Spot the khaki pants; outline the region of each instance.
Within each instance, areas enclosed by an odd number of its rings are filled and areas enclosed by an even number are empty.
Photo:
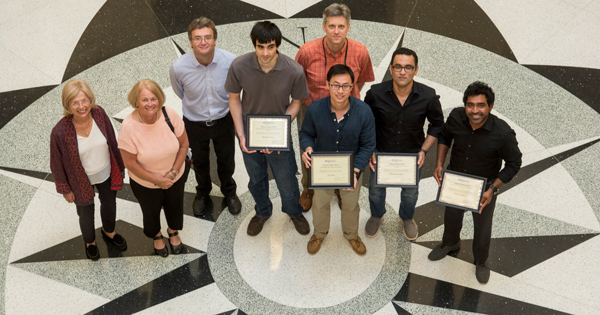
[[[312,189],[308,190],[309,184],[309,171],[300,157],[302,174],[301,182],[303,187],[303,191],[308,193],[313,195],[314,191]],[[298,131],[300,131],[304,118],[308,106],[303,102],[302,101],[302,105],[296,119],[298,128]],[[300,155],[301,157],[304,152],[305,151],[300,151]]]
[[[349,240],[358,237],[359,216],[360,210],[358,203],[363,176],[356,182],[356,188],[354,191],[340,190],[342,202],[341,214],[342,228],[344,237]],[[314,193],[312,210],[314,230],[314,234],[318,237],[324,238],[328,233],[330,226],[330,203],[335,189],[317,189]]]

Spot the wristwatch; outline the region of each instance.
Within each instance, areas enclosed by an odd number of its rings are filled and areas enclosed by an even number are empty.
[[[490,189],[492,189],[494,195],[497,195],[499,191],[499,189],[492,184],[490,187]]]
[[[356,178],[358,181],[360,177],[362,172],[358,171],[359,172],[355,171],[354,172],[355,176],[356,174]]]
[[[425,156],[426,155],[428,151],[424,149],[421,148],[419,152],[422,152],[420,151],[424,152]]]

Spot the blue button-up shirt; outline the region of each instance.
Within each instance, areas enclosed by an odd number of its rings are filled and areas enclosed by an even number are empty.
[[[368,105],[356,98],[349,96],[350,108],[339,122],[336,115],[331,109],[330,97],[328,96],[317,101],[313,101],[306,112],[299,136],[301,149],[305,151],[307,147],[312,147],[315,152],[332,151],[338,152],[343,151],[353,151],[355,156],[354,161],[354,167],[363,171],[366,169],[369,159],[372,155],[376,145],[375,121],[371,110]]]
[[[188,119],[192,121],[210,121],[219,119],[225,116],[229,111],[229,105],[228,103],[229,95],[225,90],[224,86],[230,66],[236,56],[228,51],[216,48],[212,62],[207,66],[200,64],[192,52],[187,53],[174,61],[169,71],[171,83],[174,91],[182,100],[182,107],[183,115]]]

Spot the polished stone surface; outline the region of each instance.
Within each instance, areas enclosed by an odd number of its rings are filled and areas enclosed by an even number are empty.
[[[279,51],[293,58],[302,43],[323,36],[321,11],[335,0],[260,0],[140,1],[97,0],[81,3],[71,0],[42,3],[26,0],[0,3],[0,107],[0,223],[3,233],[0,242],[0,314],[158,314],[468,314],[600,314],[600,275],[595,264],[600,253],[600,145],[599,60],[600,0],[529,2],[516,1],[464,0],[446,2],[405,0],[344,1],[353,10],[349,37],[368,46],[377,82],[390,78],[387,68],[391,54],[397,47],[410,47],[419,54],[419,72],[415,79],[436,89],[446,115],[455,107],[462,107],[462,92],[471,81],[482,80],[493,86],[497,97],[493,112],[515,129],[523,157],[523,167],[515,178],[501,188],[494,218],[489,266],[492,271],[489,284],[481,285],[475,278],[471,250],[473,227],[471,214],[465,215],[461,251],[438,262],[429,261],[426,254],[442,239],[444,207],[435,203],[437,184],[432,177],[437,152],[433,148],[426,157],[415,216],[420,236],[414,243],[405,240],[398,215],[400,188],[388,189],[385,218],[377,238],[364,237],[364,225],[369,216],[368,187],[361,190],[360,234],[367,247],[367,256],[357,256],[341,235],[337,203],[333,200],[331,230],[317,256],[307,255],[306,244],[311,235],[300,236],[280,207],[279,192],[271,176],[269,195],[275,205],[274,214],[257,237],[246,236],[247,223],[254,213],[254,202],[248,190],[248,176],[237,145],[235,178],[243,208],[237,217],[222,208],[214,153],[211,158],[213,209],[197,219],[191,211],[196,182],[191,173],[185,187],[183,240],[188,253],[164,259],[153,255],[152,241],[144,236],[142,214],[127,180],[117,199],[117,230],[128,240],[128,251],[120,252],[106,244],[100,236],[100,215],[96,214],[97,239],[101,258],[97,263],[86,260],[75,208],[56,192],[49,166],[49,133],[62,115],[60,96],[63,85],[70,78],[86,79],[118,132],[121,120],[133,110],[125,98],[135,82],[148,78],[157,81],[167,94],[167,105],[181,114],[181,103],[170,87],[168,69],[175,58],[190,50],[186,29],[190,21],[202,14],[215,20],[219,32],[217,46],[239,55],[254,49],[248,35],[255,21],[269,19],[281,27],[284,39]],[[299,151],[296,123],[291,124],[295,152]],[[371,85],[367,83],[360,94],[364,95]],[[310,211],[305,215],[313,228]]]

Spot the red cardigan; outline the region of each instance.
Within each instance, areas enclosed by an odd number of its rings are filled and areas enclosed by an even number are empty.
[[[65,115],[56,125],[52,130],[50,142],[50,165],[56,186],[57,192],[64,195],[73,191],[75,200],[76,205],[86,205],[93,204],[95,193],[81,162],[78,149],[77,136],[75,128],[72,122],[72,117]],[[110,176],[112,190],[120,190],[123,184],[123,180],[120,173],[124,171],[124,164],[119,150],[117,146],[117,142],[112,125],[109,118],[101,107],[99,106],[91,110],[92,117],[107,140],[110,156],[111,171]]]

